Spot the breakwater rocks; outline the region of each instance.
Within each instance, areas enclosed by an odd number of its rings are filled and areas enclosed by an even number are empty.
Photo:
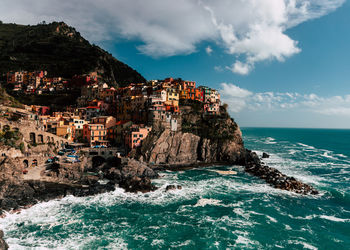
[[[287,176],[276,169],[265,165],[261,161],[256,153],[246,149],[246,154],[244,168],[245,166],[245,171],[264,180],[269,184],[279,189],[286,190],[300,194],[304,194],[306,195],[310,194],[315,195],[319,193],[316,189],[309,185],[301,182],[292,177]]]
[[[4,236],[4,234],[2,230],[0,230],[0,250],[7,250],[9,247],[6,242],[5,242],[3,238]]]

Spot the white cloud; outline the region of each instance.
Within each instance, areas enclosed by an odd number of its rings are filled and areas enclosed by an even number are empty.
[[[238,113],[244,111],[268,112],[273,111],[300,111],[317,114],[320,114],[328,116],[347,116],[350,118],[350,95],[341,96],[321,97],[313,93],[309,94],[291,93],[287,92],[283,93],[268,92],[254,93],[248,90],[239,87],[233,84],[223,83],[221,85],[220,92],[222,97],[222,101],[229,104],[229,110],[234,113]]]
[[[137,48],[143,53],[152,57],[171,56],[196,52],[198,44],[204,41],[214,42],[223,47],[225,52],[239,58],[231,68],[234,73],[247,74],[254,68],[255,63],[267,60],[275,60],[282,61],[299,52],[298,43],[284,33],[289,28],[311,19],[320,17],[334,10],[343,4],[345,0],[247,0],[243,1],[231,0],[214,1],[210,0],[105,0],[101,1],[85,0],[72,0],[68,1],[54,0],[38,0],[34,1],[22,0],[2,0],[0,14],[2,21],[29,24],[35,24],[41,21],[64,21],[74,26],[85,36],[93,42],[124,38],[137,40],[143,43]],[[205,50],[210,54],[212,49],[209,47]]]
[[[239,112],[247,106],[246,101],[252,94],[253,93],[245,89],[243,89],[237,86],[232,84],[222,83],[221,85],[221,89],[219,90],[221,95],[222,101],[228,104],[229,106],[229,110],[236,113]]]
[[[208,55],[210,55],[213,51],[211,47],[209,46],[207,46],[205,50]]]
[[[218,72],[223,72],[224,70],[222,66],[214,66],[214,70]]]
[[[242,75],[247,75],[251,71],[252,67],[249,63],[243,63],[239,61],[236,61],[231,67],[227,66],[225,68],[235,73]]]

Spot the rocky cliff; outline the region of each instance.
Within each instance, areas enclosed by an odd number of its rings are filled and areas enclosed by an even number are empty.
[[[168,129],[157,131],[153,131],[145,140],[141,149],[139,159],[155,165],[187,165],[202,164],[219,163],[242,164],[244,160],[245,150],[241,132],[236,122],[227,114],[226,110],[222,107],[218,116],[213,116],[204,114],[199,107],[194,106],[192,105],[182,106],[181,111],[182,112],[181,119],[182,124],[181,129],[177,132],[172,132]]]
[[[8,249],[8,245],[7,244],[4,240],[4,238],[3,240],[4,235],[2,230],[0,230],[0,250],[6,250]]]
[[[97,164],[90,159],[84,158],[81,163],[71,164],[62,164],[54,163],[46,166],[40,173],[40,178],[24,178],[22,173],[23,167],[18,164],[11,158],[2,157],[0,160],[0,216],[3,210],[9,210],[22,208],[36,203],[40,201],[46,201],[68,195],[83,196],[93,195],[114,190],[117,185],[130,192],[147,192],[155,190],[155,186],[151,183],[151,179],[158,177],[157,173],[144,164],[132,159],[125,159],[121,161],[119,158],[109,158],[106,162],[101,161]]]
[[[302,194],[319,194],[312,186],[301,182],[292,177],[287,176],[276,169],[268,166],[259,158],[257,154],[245,148],[242,138],[242,134],[239,127],[228,114],[225,107],[220,107],[220,113],[216,116],[212,116],[202,113],[203,108],[200,103],[189,103],[181,107],[181,130],[177,132],[173,132],[168,129],[153,130],[143,143],[142,147],[137,156],[139,160],[147,162],[151,167],[160,168],[175,169],[186,166],[193,166],[207,164],[220,164],[239,165],[243,166],[246,172],[266,181],[269,184],[276,188],[290,191]]]

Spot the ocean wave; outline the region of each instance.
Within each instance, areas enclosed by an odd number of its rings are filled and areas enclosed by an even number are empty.
[[[203,199],[203,198],[199,200],[198,201],[194,206],[195,207],[203,207],[207,205],[212,205],[217,206],[215,205],[220,205],[221,201],[220,200],[210,199]]]
[[[313,150],[316,149],[315,147],[310,145],[304,144],[299,142],[299,143],[296,144],[299,145],[305,148]]]
[[[288,240],[288,244],[293,245],[302,245],[304,249],[317,250],[318,248],[314,246],[309,243],[303,241],[297,240]]]
[[[330,220],[328,221],[341,222],[350,222],[350,219],[346,219],[340,218],[334,216],[320,215],[319,217],[323,219]]]
[[[277,141],[276,143],[275,138],[269,137],[267,137],[264,141],[265,144],[277,144]]]

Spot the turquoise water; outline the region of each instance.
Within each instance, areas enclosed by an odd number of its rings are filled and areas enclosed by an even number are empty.
[[[272,155],[266,162],[284,172],[314,186],[321,191],[321,196],[304,196],[274,189],[255,177],[246,174],[240,166],[216,166],[180,172],[161,172],[162,178],[154,181],[159,188],[156,192],[145,194],[129,194],[120,189],[113,192],[90,197],[70,197],[39,204],[18,214],[8,216],[0,221],[0,228],[4,229],[8,242],[12,249],[40,248],[85,249],[125,249],[129,248],[148,249],[170,248],[189,249],[277,249],[281,248],[296,249],[350,249],[350,130],[282,129],[248,128],[242,129],[247,147],[255,150],[259,153],[266,152]],[[180,184],[184,189],[170,192],[164,191],[167,184]],[[236,170],[238,175],[220,175],[215,170]]]

